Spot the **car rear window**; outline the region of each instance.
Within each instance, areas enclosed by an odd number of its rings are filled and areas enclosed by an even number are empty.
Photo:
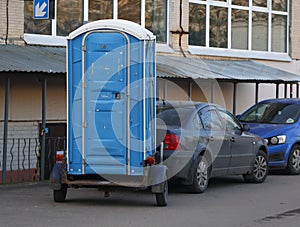
[[[159,107],[161,108],[157,108],[157,118],[161,119],[166,125],[173,126],[182,126],[186,121],[192,117],[192,114],[194,109],[189,107],[183,108],[165,107]]]
[[[261,103],[263,104],[258,104],[242,115],[239,119],[240,121],[252,123],[259,123],[280,124],[291,124],[295,122],[296,122],[299,117],[300,111],[300,104],[275,103]]]

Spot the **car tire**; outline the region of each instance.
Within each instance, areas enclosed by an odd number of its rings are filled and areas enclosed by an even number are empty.
[[[294,145],[291,150],[289,155],[287,167],[286,169],[289,174],[294,175],[298,175],[300,172],[300,146],[298,145]]]
[[[254,163],[254,167],[252,171],[249,173],[243,175],[245,182],[250,183],[260,183],[264,182],[267,176],[269,171],[268,160],[267,154],[264,151],[260,150],[257,153]]]
[[[53,190],[53,197],[55,202],[64,202],[66,198],[67,190],[67,185],[64,184],[62,185],[60,190]]]
[[[207,189],[209,180],[210,170],[208,162],[206,157],[201,155],[201,156],[198,157],[196,164],[193,171],[193,178],[191,188],[191,192],[194,193],[202,193]]]
[[[156,195],[156,202],[157,206],[167,206],[168,200],[168,183],[166,180],[164,183],[164,189],[162,193],[158,193],[154,194]]]

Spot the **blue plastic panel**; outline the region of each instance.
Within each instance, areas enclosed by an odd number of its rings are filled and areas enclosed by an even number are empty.
[[[154,40],[138,40],[137,38],[123,32],[108,29],[90,31],[68,41],[68,174],[105,174],[128,175],[143,175],[143,162],[149,155],[155,151],[155,138],[154,129],[150,123],[155,117],[155,44]]]

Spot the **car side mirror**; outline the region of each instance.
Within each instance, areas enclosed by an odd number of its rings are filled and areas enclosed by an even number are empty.
[[[250,131],[250,126],[248,124],[244,124],[242,125],[243,131]]]
[[[237,115],[235,116],[238,120],[241,115]]]

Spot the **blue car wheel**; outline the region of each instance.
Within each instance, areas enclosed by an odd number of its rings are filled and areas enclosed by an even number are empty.
[[[288,173],[294,175],[298,175],[300,172],[300,146],[298,145],[294,145],[290,152],[288,162],[287,169]]]

